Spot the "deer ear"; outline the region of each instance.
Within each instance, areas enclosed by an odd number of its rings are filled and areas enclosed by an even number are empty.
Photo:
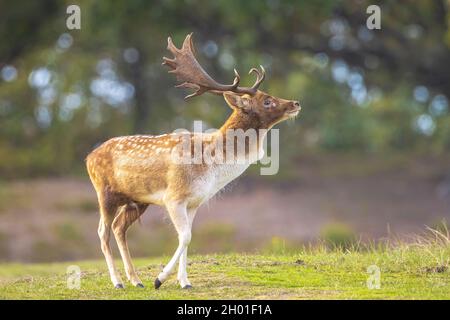
[[[224,91],[223,96],[228,105],[233,109],[243,109],[245,110],[250,109],[250,99],[241,96],[230,92],[225,92]]]
[[[233,109],[241,108],[240,107],[240,98],[239,96],[232,93],[223,92],[223,96],[227,104]]]

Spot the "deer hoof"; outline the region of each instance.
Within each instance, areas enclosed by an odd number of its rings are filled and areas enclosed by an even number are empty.
[[[181,288],[183,289],[188,290],[193,288],[192,285],[185,285],[185,286]]]
[[[123,284],[119,283],[120,284],[116,284],[115,287],[117,289],[124,289],[124,288]]]
[[[157,278],[156,277],[154,284],[155,289],[159,289],[159,288],[162,284],[162,282]]]
[[[144,285],[142,283],[138,283],[137,282],[136,287],[140,288],[144,288]]]

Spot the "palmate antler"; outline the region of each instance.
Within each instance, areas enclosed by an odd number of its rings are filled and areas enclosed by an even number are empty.
[[[182,83],[176,87],[193,88],[195,92],[185,97],[186,99],[200,95],[206,92],[221,93],[228,91],[234,92],[240,94],[246,94],[253,95],[257,92],[258,88],[265,78],[265,69],[260,65],[261,71],[253,67],[248,73],[255,73],[257,78],[253,86],[251,87],[239,87],[240,77],[235,68],[234,71],[235,76],[233,84],[227,85],[221,84],[211,78],[201,66],[195,58],[192,40],[192,33],[186,36],[181,49],[176,48],[172,41],[171,37],[168,38],[168,50],[174,55],[173,59],[163,57],[163,65],[167,65],[171,69],[168,73],[174,73]]]

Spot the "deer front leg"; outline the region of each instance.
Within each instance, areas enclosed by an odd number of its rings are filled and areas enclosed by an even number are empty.
[[[188,216],[185,203],[170,202],[166,204],[168,212],[178,234],[179,241],[179,245],[169,263],[164,267],[162,272],[157,277],[154,284],[157,290],[167,279],[171,273],[174,267],[178,260],[185,250],[189,244],[191,239],[191,230]]]
[[[188,245],[185,250],[183,252],[180,258],[179,262],[178,277],[177,277],[181,287],[185,289],[193,288],[192,287],[190,281],[188,280],[187,273],[187,257]],[[197,211],[197,208],[192,208],[187,211],[189,221],[190,229],[192,230],[193,221]]]

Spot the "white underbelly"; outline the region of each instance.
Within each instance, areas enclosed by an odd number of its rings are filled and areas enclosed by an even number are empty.
[[[166,191],[167,190],[162,190],[149,194],[140,196],[138,200],[141,202],[145,203],[149,203],[162,206],[163,204],[164,206],[164,198]]]

